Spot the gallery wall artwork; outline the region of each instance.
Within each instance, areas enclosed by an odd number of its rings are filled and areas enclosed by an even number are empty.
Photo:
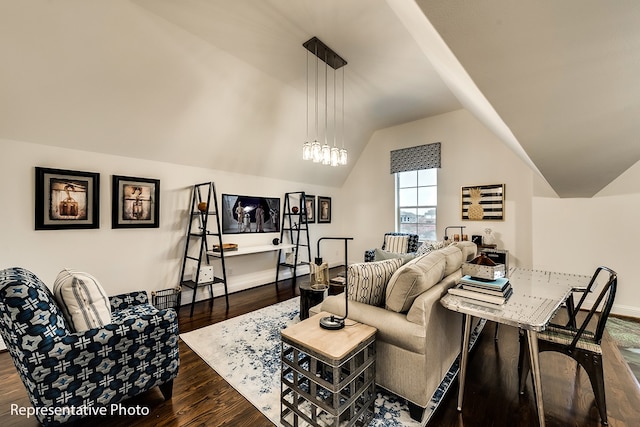
[[[480,220],[484,221],[491,220],[504,220],[505,184],[495,184],[493,185],[483,185],[462,187],[461,198],[461,212],[463,220]]]
[[[331,198],[324,196],[318,196],[317,200],[318,202],[318,208],[317,219],[318,223],[331,223]]]
[[[305,204],[307,220],[307,223],[315,223],[316,221],[315,209],[316,201],[316,196],[307,194],[305,194]]]
[[[159,228],[160,181],[156,179],[122,176],[114,175],[112,179],[112,228]]]
[[[99,228],[99,173],[68,170],[36,167],[35,172],[36,176],[35,189],[35,230],[84,229]]]

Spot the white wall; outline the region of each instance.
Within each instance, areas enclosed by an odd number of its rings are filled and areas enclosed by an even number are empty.
[[[637,187],[637,179],[640,175],[640,162],[631,168],[599,193],[594,198],[566,199],[543,197],[533,197],[533,242],[534,264],[535,268],[589,275],[600,265],[608,266],[617,272],[619,280],[617,294],[613,310],[614,313],[640,318],[640,289],[634,281],[640,254],[637,248],[637,243],[640,239],[640,229],[637,225],[640,206],[640,193]]]
[[[0,212],[0,268],[19,266],[27,268],[37,274],[50,287],[58,273],[64,267],[87,271],[97,277],[110,295],[141,289],[150,290],[177,287],[184,248],[190,198],[190,185],[214,180],[219,198],[222,193],[276,197],[283,199],[285,192],[304,191],[314,195],[333,197],[334,207],[338,200],[336,188],[314,186],[254,176],[234,174],[208,169],[108,155],[0,139],[0,194],[3,198]],[[34,191],[36,166],[95,172],[100,173],[100,229],[34,231]],[[160,227],[156,229],[111,229],[111,178],[112,174],[161,179],[160,209]],[[230,292],[275,281],[276,252],[268,253],[226,258]],[[223,235],[224,242],[235,242],[242,246],[270,244],[276,233],[246,235],[235,234]],[[311,224],[310,229],[313,258],[317,236],[338,234],[339,227],[335,215],[331,224]],[[322,253],[333,264],[343,256],[341,251],[333,250]],[[183,294],[183,302],[190,301],[191,291],[187,289]],[[208,292],[199,291],[197,299],[208,298]],[[216,296],[221,294],[222,288],[213,291]]]
[[[636,248],[640,235],[636,214],[640,209],[640,192],[637,187],[640,170],[640,161],[592,199],[559,199],[554,191],[466,110],[449,113],[378,131],[373,136],[343,187],[342,195],[345,221],[345,233],[356,236],[350,258],[353,262],[362,260],[363,250],[380,246],[383,233],[394,230],[394,178],[389,172],[389,152],[394,149],[435,142],[442,142],[442,167],[438,173],[438,237],[442,238],[445,225],[465,225],[467,234],[481,234],[485,227],[491,227],[499,237],[499,247],[509,250],[511,264],[522,267],[589,275],[600,265],[607,265],[619,273],[619,286],[613,313],[640,318],[640,289],[632,281],[640,254]],[[505,221],[460,221],[460,190],[461,186],[506,183]]]
[[[464,225],[466,235],[482,234],[485,228],[492,228],[497,237],[499,247],[510,251],[510,263],[530,268],[532,262],[531,245],[531,221],[532,173],[519,159],[465,109],[377,131],[373,136],[343,187],[342,197],[346,201],[342,205],[348,209],[345,231],[357,237],[351,259],[361,262],[364,249],[381,246],[383,233],[395,229],[394,204],[394,177],[389,172],[390,150],[437,142],[442,142],[442,166],[438,173],[438,199],[437,226],[438,238],[443,238],[445,227],[451,225]],[[505,221],[461,221],[461,187],[481,184],[506,184]]]
[[[333,197],[333,223],[311,225],[312,256],[316,256],[316,240],[323,236],[354,236],[349,245],[349,262],[362,261],[363,250],[380,246],[383,233],[394,229],[394,181],[389,172],[389,150],[438,141],[442,143],[442,167],[439,172],[438,235],[441,239],[446,225],[466,225],[466,234],[480,234],[485,227],[491,227],[499,237],[499,247],[509,249],[512,265],[590,275],[598,265],[607,265],[619,272],[620,282],[614,313],[640,317],[640,288],[633,285],[632,279],[639,254],[635,248],[640,232],[635,221],[640,205],[640,193],[636,190],[640,164],[636,165],[591,199],[560,199],[468,112],[461,110],[375,132],[343,188],[322,187],[193,167],[100,154],[0,139],[0,193],[3,202],[0,211],[0,268],[22,266],[34,271],[50,286],[61,268],[68,267],[89,271],[100,279],[110,294],[139,289],[160,289],[177,286],[187,221],[185,213],[189,202],[189,185],[214,180],[219,192],[282,197],[286,191],[306,191],[311,194]],[[34,231],[34,166],[101,172],[101,228],[96,230]],[[157,178],[161,180],[161,223],[159,229],[111,229],[111,178],[113,174]],[[506,183],[505,221],[460,221],[460,187],[469,185]],[[275,278],[275,254],[263,254],[229,259],[231,292],[269,282]],[[321,248],[323,256],[333,265],[343,261],[343,243],[326,241]],[[257,236],[225,235],[224,240],[246,245],[269,243],[276,233]],[[191,298],[187,290],[183,298]]]

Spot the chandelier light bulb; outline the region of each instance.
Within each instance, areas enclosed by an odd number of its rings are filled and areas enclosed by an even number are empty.
[[[347,150],[343,148],[344,149],[340,149],[339,154],[339,161],[340,165],[347,165],[348,159],[348,157]]]
[[[331,166],[337,166],[340,164],[339,161],[340,156],[339,154],[339,150],[337,147],[333,147],[332,149],[331,147]]]
[[[311,160],[312,158],[311,144],[307,141],[305,141],[303,145],[303,147],[302,156],[303,160]]]
[[[331,153],[329,145],[325,143],[322,147],[322,163],[325,165],[329,165],[331,162]]]
[[[321,147],[318,141],[316,140],[315,139],[311,146],[312,156],[312,158],[313,162],[318,163],[322,161],[322,152]]]

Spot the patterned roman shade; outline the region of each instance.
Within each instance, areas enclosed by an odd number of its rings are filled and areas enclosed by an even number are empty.
[[[441,142],[411,147],[390,151],[390,173],[404,172],[407,171],[428,169],[441,167]]]

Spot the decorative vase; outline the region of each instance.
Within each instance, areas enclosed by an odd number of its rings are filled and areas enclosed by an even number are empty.
[[[198,203],[197,207],[199,211],[204,213],[205,212],[207,211],[207,203],[205,202],[201,202],[199,203]]]
[[[485,231],[485,235],[483,236],[482,243],[485,245],[491,245],[495,244],[495,237],[493,233],[491,228],[487,228],[483,231]]]

